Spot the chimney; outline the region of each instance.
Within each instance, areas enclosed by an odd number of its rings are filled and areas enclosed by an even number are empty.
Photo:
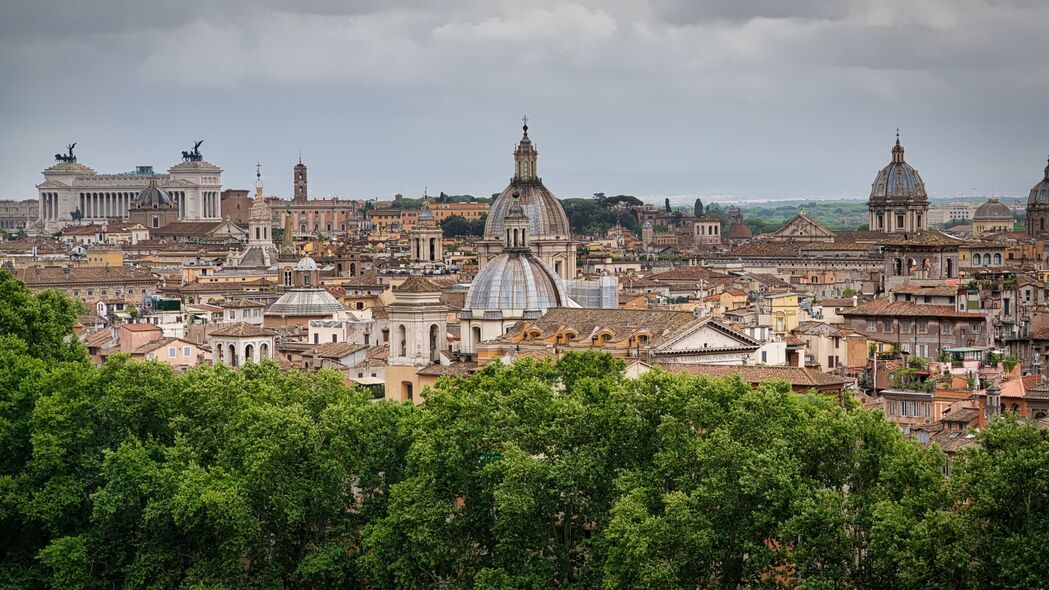
[[[853,295],[852,300],[852,306],[854,307],[858,306],[858,295]]]

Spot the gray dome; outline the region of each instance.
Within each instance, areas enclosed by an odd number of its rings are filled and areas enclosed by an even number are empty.
[[[492,311],[519,310],[544,312],[555,307],[566,306],[568,301],[562,281],[555,271],[527,251],[505,252],[488,262],[477,274],[466,296],[464,308],[475,312],[488,310]]]
[[[973,221],[1013,221],[1012,213],[1008,207],[995,198],[992,198],[978,207],[974,212]]]
[[[1049,206],[1049,165],[1047,165],[1044,171],[1044,177],[1042,181],[1037,184],[1031,189],[1028,202],[1028,205],[1045,205]]]
[[[319,270],[319,266],[311,257],[307,255],[302,258],[296,265],[294,269],[296,271],[314,271]]]
[[[872,187],[870,200],[919,201],[927,201],[927,195],[924,183],[917,170],[904,161],[904,150],[898,138],[892,152],[892,161],[878,173]]]
[[[485,226],[484,238],[490,240],[502,239],[504,218],[508,215],[514,200],[513,195],[517,192],[523,212],[530,220],[528,231],[531,239],[549,239],[553,238],[568,239],[571,235],[569,221],[559,201],[543,184],[539,179],[531,180],[515,180],[495,199],[489,211]]]
[[[173,201],[171,197],[157,185],[156,180],[151,180],[148,186],[141,191],[135,199],[134,203],[142,208],[151,208],[155,206],[169,206],[173,205]]]
[[[274,316],[325,316],[346,310],[344,306],[333,296],[324,289],[293,289],[283,295],[267,309],[265,315]]]

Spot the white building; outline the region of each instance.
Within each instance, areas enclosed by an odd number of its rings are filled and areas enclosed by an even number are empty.
[[[938,205],[930,207],[928,213],[928,221],[930,225],[942,225],[952,221],[972,219],[975,211],[975,206],[971,203],[960,202],[943,205]]]
[[[57,163],[43,171],[45,181],[38,185],[40,229],[47,232],[57,231],[79,219],[90,223],[111,219],[127,219],[131,203],[153,179],[178,205],[179,221],[220,221],[221,168],[203,160],[196,149],[192,152],[183,152],[183,162],[169,168],[167,174],[154,172],[153,166],[137,166],[134,171],[114,174],[99,174],[93,169],[77,162],[71,148],[69,155],[56,154]]]

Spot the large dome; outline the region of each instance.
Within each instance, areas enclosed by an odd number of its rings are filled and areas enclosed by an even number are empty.
[[[522,310],[543,313],[551,308],[566,306],[568,301],[562,281],[555,271],[528,252],[513,251],[503,253],[490,261],[478,272],[466,296],[464,308],[473,312]]]
[[[531,239],[569,239],[571,235],[569,221],[559,201],[543,184],[537,173],[537,165],[538,153],[528,136],[528,124],[523,127],[523,136],[514,152],[515,160],[515,173],[510,184],[495,200],[490,208],[485,226],[484,239],[489,240],[502,240],[503,222],[514,200],[514,194],[518,196],[525,215],[530,219],[529,232]]]
[[[1008,207],[995,198],[993,198],[980,205],[975,211],[973,217],[973,221],[1013,221],[1012,213]]]
[[[485,226],[485,239],[497,240],[502,238],[503,220],[508,213],[513,200],[513,194],[518,193],[523,211],[530,221],[529,232],[533,239],[568,239],[571,234],[568,219],[561,205],[554,195],[538,180],[522,182],[512,182],[496,199],[489,211]]]
[[[897,136],[896,144],[892,150],[892,161],[878,173],[873,184],[870,199],[877,200],[910,201],[914,200],[927,201],[927,195],[924,183],[917,170],[904,161],[904,150]]]
[[[1049,165],[1047,165],[1044,171],[1044,177],[1042,181],[1037,184],[1031,189],[1028,202],[1028,205],[1045,205],[1049,206]]]

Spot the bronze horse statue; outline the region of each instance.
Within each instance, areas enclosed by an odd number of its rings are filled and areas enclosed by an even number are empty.
[[[202,144],[204,140],[200,140],[195,142],[192,150],[188,151],[182,151],[182,156],[185,161],[201,161],[202,157],[199,150],[200,145]]]
[[[56,161],[64,162],[69,163],[76,162],[76,158],[73,153],[74,148],[78,144],[74,143],[68,144],[67,147],[68,155],[60,154],[55,154]]]

